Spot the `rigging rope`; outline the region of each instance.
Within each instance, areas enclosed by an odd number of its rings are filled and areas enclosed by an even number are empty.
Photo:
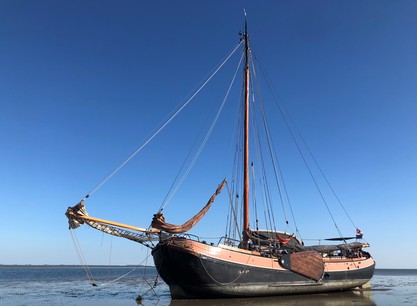
[[[81,247],[76,236],[75,231],[74,229],[70,229],[71,236],[74,246],[75,249],[81,265],[84,269],[87,277],[92,286],[97,286],[93,276],[90,269],[86,262],[84,255],[83,255]]]
[[[256,71],[254,66],[252,63],[253,74],[258,91],[259,99],[259,103],[258,103],[261,114],[262,120],[267,141],[271,160],[273,166],[275,179],[279,193],[282,208],[286,225],[288,230],[289,224],[288,219],[285,207],[284,194],[290,210],[297,234],[301,239],[301,234],[299,233],[298,228],[292,208],[291,202],[288,193],[283,174],[280,164],[276,156],[278,155],[275,152],[273,142],[269,128],[268,122],[262,99],[260,92],[259,84]],[[265,181],[266,188],[269,190],[268,186]],[[261,153],[261,160],[263,161],[262,154]],[[260,152],[262,153],[262,151],[259,147]]]
[[[256,108],[252,107],[252,113],[254,113],[253,118],[253,122],[257,144],[257,152],[258,156],[261,166],[261,184],[263,187],[263,193],[262,193],[264,201],[265,221],[270,224],[268,228],[276,230],[275,225],[275,219],[273,213],[272,206],[271,193],[267,179],[267,175],[266,171],[263,151],[261,145],[259,127],[256,123],[255,116],[256,118]],[[282,194],[281,189],[277,176],[275,166],[274,168],[274,172],[281,201],[284,215],[285,219],[287,219],[285,209],[283,205],[284,203],[282,198]],[[271,149],[270,146],[270,152],[271,160],[273,160]],[[266,214],[269,217],[266,220]],[[264,130],[266,128],[264,122]]]
[[[226,184],[228,192],[229,197],[230,209],[230,215],[229,231],[227,231],[227,224],[226,227],[226,237],[232,238],[235,239],[236,237],[236,228],[238,233],[239,239],[240,240],[242,239],[241,234],[240,230],[239,232],[239,227],[237,214],[236,210],[233,205],[233,195],[231,191],[227,180],[226,179]],[[234,227],[235,231],[233,234],[231,233],[232,227],[232,220],[234,220]]]
[[[124,278],[136,270],[140,267],[142,267],[144,262],[146,262],[150,255],[148,251],[146,258],[143,260],[131,270],[124,274],[111,281],[100,284],[99,288],[100,287],[102,287],[107,286]]]
[[[259,221],[258,214],[257,203],[256,198],[257,200],[256,191],[256,184],[254,183],[252,185],[251,196],[252,194],[252,202],[254,207],[255,217],[255,229],[258,230],[259,230]],[[255,182],[256,181],[255,177],[255,173],[253,163],[251,165],[251,169],[252,181]]]
[[[229,237],[236,238],[236,231],[238,234],[241,240],[241,232],[237,223],[243,223],[243,210],[239,212],[239,206],[240,198],[239,193],[243,193],[242,189],[243,187],[242,180],[243,182],[243,170],[238,167],[243,165],[243,154],[241,154],[243,149],[243,137],[240,136],[244,134],[243,133],[244,104],[245,87],[244,83],[244,79],[242,79],[241,101],[240,105],[239,110],[236,117],[237,118],[235,126],[237,127],[234,133],[236,139],[231,143],[235,143],[234,158],[233,166],[232,171],[232,189],[229,191],[231,195],[231,199],[234,198],[230,203],[231,213],[236,224],[236,225],[232,234],[232,227],[229,228]],[[238,215],[242,220],[238,221]]]
[[[229,282],[223,282],[219,281],[216,279],[214,277],[206,267],[204,264],[202,257],[203,256],[198,256],[198,257],[200,261],[201,265],[208,276],[216,283],[220,285],[229,285],[235,283],[241,277],[247,273],[249,265],[249,260],[250,262],[251,256],[249,255],[247,255],[247,261],[244,265],[243,269],[238,273],[237,277]]]
[[[243,53],[242,55],[236,69],[227,91],[220,107],[207,133],[204,139],[194,157],[187,169],[182,177],[176,185],[174,189],[172,189],[172,186],[160,208],[160,211],[164,209],[172,197],[181,185],[195,164],[200,155],[204,148],[223,110],[225,104],[230,93],[232,87],[234,83],[240,66],[243,58]],[[178,174],[174,181],[173,186],[175,184],[175,180],[178,178]],[[180,171],[181,172],[182,168]]]
[[[89,281],[93,286],[98,287],[103,287],[118,281],[119,280],[124,278],[133,272],[140,267],[142,267],[144,262],[150,257],[149,250],[146,257],[141,263],[140,263],[131,270],[128,272],[113,280],[97,285],[97,283],[93,276],[91,271],[87,263],[83,254],[79,243],[75,233],[75,230],[71,229],[70,228],[71,235],[76,251],[77,254],[79,258],[81,266],[83,267],[86,273],[86,275]]]
[[[138,295],[138,296],[136,299],[137,304],[142,305],[143,296],[147,294],[148,292],[152,291],[159,301],[160,297],[156,292],[155,289],[156,285],[157,287],[159,277],[159,273],[156,273],[156,277],[152,286],[146,278],[147,268],[148,267],[147,260],[148,259],[150,255],[149,252],[149,248],[147,251],[147,256],[145,259],[145,268],[143,272],[143,280],[148,284],[150,288],[142,294]],[[143,285],[143,282],[140,291],[142,291],[144,283]]]
[[[234,158],[232,170],[232,188],[228,188],[230,196],[230,205],[231,213],[236,224],[233,228],[233,234],[232,231],[232,225],[230,222],[229,233],[229,237],[236,238],[236,232],[239,232],[239,239],[241,239],[240,232],[238,224],[239,223],[238,216],[240,215],[239,208],[239,191],[237,186],[242,186],[240,182],[242,178],[242,173],[238,167],[241,163],[242,155],[240,152],[242,145],[242,138],[238,136],[242,135],[242,122],[243,118],[242,113],[242,107],[241,105],[237,118],[237,123],[235,126],[237,127],[234,134],[236,139],[231,143],[235,143]]]
[[[338,202],[343,210],[350,221],[351,223],[355,228],[356,230],[357,226],[354,223],[344,206],[341,202],[335,191],[324,173],[318,163],[316,159],[307,145],[305,141],[297,127],[297,126],[294,125],[297,133],[310,155],[312,159],[316,165],[319,171],[325,180],[330,189]]]
[[[113,237],[111,234],[110,239],[110,245],[109,256],[109,260],[108,264],[110,267],[112,256],[112,251],[113,241]],[[104,231],[103,234],[104,236]]]
[[[262,65],[260,65],[263,74],[272,94],[272,96],[278,108],[286,126],[288,130],[307,169],[326,208],[333,222],[336,229],[341,237],[343,236],[328,205],[320,188],[315,178],[309,165],[308,165],[307,161],[293,132],[284,113],[283,109],[288,113],[283,105],[281,106],[277,99],[274,91],[271,86],[265,73],[262,68]],[[307,151],[312,158],[315,162],[321,174],[322,174],[333,193],[346,214],[351,222],[356,227],[353,222],[346,210],[338,198],[332,187],[322,171],[312,153],[304,140],[301,136],[301,134],[297,128],[294,122],[290,119],[302,141],[304,145],[307,149]],[[257,61],[261,64],[259,60]]]
[[[135,151],[120,165],[114,170],[106,177],[97,184],[84,198],[85,199],[92,195],[96,191],[116,174],[135,156],[149,143],[178,115],[191,101],[207,84],[217,73],[224,65],[230,58],[240,46],[244,42],[240,41],[239,43],[230,53],[220,64],[215,70],[191,96],[158,130],[154,133]]]

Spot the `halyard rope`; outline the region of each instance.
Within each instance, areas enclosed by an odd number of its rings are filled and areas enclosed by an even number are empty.
[[[224,65],[241,45],[242,40],[221,63],[218,67],[203,83],[179,109],[152,135],[135,151],[119,166],[114,170],[106,177],[102,180],[86,195],[84,199],[88,198],[91,195],[104,184],[109,180],[116,174],[135,156],[150,142],[179,114],[191,101],[205,86],[217,73]]]
[[[220,107],[207,133],[205,137],[193,159],[182,177],[179,181],[175,188],[170,190],[160,208],[160,211],[165,208],[175,192],[176,192],[191,170],[195,164],[197,160],[205,146],[218,120],[226,102],[236,78],[239,68],[243,59],[243,53],[242,55],[236,69],[233,77],[230,83],[227,91]]]

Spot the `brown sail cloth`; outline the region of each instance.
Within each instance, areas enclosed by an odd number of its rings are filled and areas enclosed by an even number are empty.
[[[165,218],[161,212],[155,213],[150,227],[154,228],[159,229],[166,232],[174,234],[187,232],[197,224],[210,208],[216,197],[221,191],[225,184],[226,180],[223,180],[216,190],[207,203],[198,213],[185,223],[182,225],[178,225],[167,223],[165,222]]]

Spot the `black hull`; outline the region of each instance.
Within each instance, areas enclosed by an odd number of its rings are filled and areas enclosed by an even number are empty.
[[[165,243],[160,243],[152,252],[156,268],[161,277],[169,286],[172,299],[196,299],[253,297],[326,292],[348,290],[363,285],[371,279],[374,272],[375,265],[360,269],[330,272],[325,273],[323,279],[318,282],[288,270],[281,270],[238,264],[228,261],[220,260],[200,254],[186,249],[182,249]]]

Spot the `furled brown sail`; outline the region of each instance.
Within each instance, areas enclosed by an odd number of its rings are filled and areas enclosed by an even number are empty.
[[[196,225],[206,213],[209,209],[214,201],[216,197],[221,191],[225,184],[226,180],[223,180],[209,200],[205,206],[194,216],[185,223],[181,225],[178,225],[167,223],[163,214],[160,212],[154,215],[151,225],[152,229],[153,228],[159,229],[166,232],[175,234],[179,233],[183,233],[188,231]]]

